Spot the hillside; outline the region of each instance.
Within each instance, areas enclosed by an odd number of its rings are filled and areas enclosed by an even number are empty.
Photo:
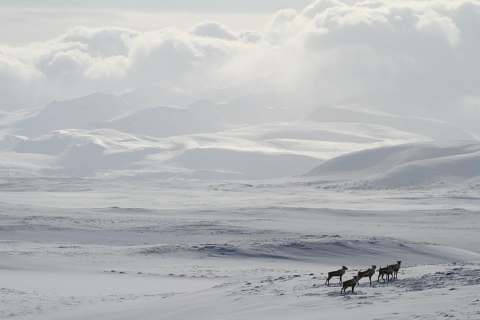
[[[186,150],[168,161],[180,165],[191,170],[196,170],[194,177],[208,179],[214,177],[232,179],[268,179],[286,177],[302,174],[308,168],[312,168],[322,162],[316,158],[297,154],[279,153],[274,153],[216,148],[198,148]]]
[[[380,186],[415,185],[457,176],[461,180],[477,174],[474,168],[469,171],[461,171],[476,161],[476,156],[456,142],[439,143],[439,139],[457,139],[470,140],[472,145],[476,145],[473,135],[445,122],[428,119],[394,116],[367,105],[355,104],[320,108],[298,121],[288,109],[269,107],[250,94],[219,103],[208,100],[198,100],[185,106],[155,106],[132,111],[132,106],[118,96],[107,94],[93,94],[85,97],[52,103],[43,109],[1,114],[0,121],[3,137],[0,143],[3,161],[0,165],[0,175],[28,175],[82,177],[107,177],[130,176],[164,178],[175,177],[202,179],[266,179],[296,176],[311,170],[312,175],[328,176],[330,180],[367,180]],[[443,163],[447,157],[458,157]]]
[[[348,123],[359,123],[379,125],[389,127],[406,132],[422,135],[430,138],[434,140],[476,140],[475,136],[458,127],[443,121],[413,117],[400,116],[388,114],[371,106],[363,104],[353,104],[349,105],[344,105],[328,107],[320,107],[315,110],[306,116],[305,119],[321,123],[337,122]]]
[[[212,134],[177,136],[165,139],[158,139],[145,136],[127,134],[109,129],[98,129],[96,130],[59,130],[36,138],[20,140],[17,145],[6,152],[0,153],[4,160],[0,165],[0,173],[10,170],[22,171],[22,175],[37,175],[49,177],[104,177],[131,176],[163,178],[177,177],[213,180],[218,179],[256,179],[279,178],[297,175],[318,165],[322,161],[314,157],[288,152],[283,152],[249,141],[226,137],[217,137]]]
[[[20,143],[22,141],[28,139],[28,138],[22,136],[10,135],[5,135],[3,139],[3,140],[0,141],[0,151],[9,149],[14,147]]]
[[[288,119],[290,113],[286,109],[266,107],[253,96],[242,96],[220,104],[207,100],[198,100],[183,107],[163,106],[158,106],[141,109],[116,118],[101,122],[93,122],[86,128],[91,129],[108,128],[131,134],[140,134],[160,138],[181,135],[218,132],[227,129],[232,125],[238,126],[243,125],[255,125],[276,122]]]
[[[187,107],[176,107],[162,106],[147,108],[126,114],[108,121],[91,123],[87,128],[94,129],[106,128],[132,134],[140,134],[160,138],[180,135],[216,132],[224,129],[226,125],[216,112],[214,107],[206,103],[202,104],[198,103]]]
[[[440,142],[427,142],[383,147],[351,153],[337,157],[323,163],[308,173],[309,176],[323,177],[334,180],[364,180],[369,186],[382,187],[406,187],[437,183],[447,181],[463,182],[480,178],[480,143],[471,141],[444,141]]]
[[[122,114],[129,110],[128,104],[116,95],[100,93],[96,93],[84,97],[62,101],[54,101],[39,111],[27,117],[15,124],[17,133],[23,135],[30,137],[34,137],[49,133],[54,130],[67,129],[84,129],[92,122],[109,120]]]

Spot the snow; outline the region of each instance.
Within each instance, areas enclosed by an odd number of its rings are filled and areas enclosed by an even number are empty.
[[[478,249],[478,200],[452,197],[465,194],[466,190],[432,188],[428,190],[405,191],[339,190],[320,189],[314,184],[302,183],[301,178],[242,183],[177,180],[164,181],[138,180],[3,178],[0,184],[1,234],[0,317],[24,319],[216,319],[239,319],[248,316],[253,319],[278,319],[345,318],[354,311],[358,319],[422,317],[474,318],[478,316],[480,253]],[[324,285],[326,273],[345,264],[349,269],[345,275],[345,280],[371,265],[383,266],[402,259],[398,280],[378,282],[375,274],[372,286],[363,278],[354,293],[340,294],[340,286],[334,279],[329,287]]]
[[[328,107],[319,107],[305,117],[306,119],[318,122],[332,122],[365,123],[385,126],[404,131],[425,136],[435,140],[473,140],[477,139],[474,135],[458,127],[443,121],[436,120],[402,116],[391,115],[376,109],[372,106],[361,104],[351,104],[349,105],[344,105]]]
[[[94,122],[89,125],[87,129],[112,129],[126,133],[139,134],[160,138],[181,135],[216,132],[226,128],[226,124],[216,113],[214,109],[208,105],[196,105],[189,108],[183,107],[172,107],[164,106],[147,108],[118,117],[105,122]]]
[[[422,137],[377,126],[351,125],[318,125],[308,122],[254,126],[228,130],[216,133],[189,134],[160,138],[153,137],[155,131],[159,135],[176,130],[182,130],[187,127],[178,125],[189,118],[181,117],[181,121],[167,121],[183,113],[185,109],[174,110],[172,117],[164,119],[165,127],[157,127],[152,120],[152,126],[142,126],[155,117],[145,117],[146,121],[135,128],[150,135],[124,133],[111,129],[97,129],[87,130],[69,129],[59,130],[34,138],[17,139],[17,143],[9,144],[10,155],[16,153],[49,155],[56,164],[55,170],[49,164],[45,169],[35,173],[47,176],[116,176],[120,175],[135,176],[158,176],[165,173],[168,177],[173,175],[207,179],[252,179],[279,178],[303,174],[324,161],[342,154],[374,147],[416,141],[422,141]],[[132,113],[117,119],[112,123],[136,123],[130,121]]]
[[[307,120],[284,122],[280,121],[282,115],[289,114],[283,109],[266,107],[253,96],[242,96],[221,104],[206,100],[199,100],[184,107],[166,106],[151,107],[123,113],[105,121],[92,121],[105,115],[96,111],[95,102],[105,98],[108,103],[97,110],[112,111],[116,114],[125,109],[124,101],[113,95],[94,95],[58,103],[34,113],[27,113],[22,121],[15,122],[10,131],[47,130],[49,122],[42,122],[41,126],[21,126],[30,121],[43,121],[44,114],[50,112],[52,116],[50,126],[62,128],[70,123],[70,127],[28,137],[5,134],[2,148],[13,158],[18,158],[14,153],[22,153],[25,164],[22,168],[22,174],[49,177],[106,177],[132,176],[162,179],[177,177],[200,179],[254,179],[281,178],[303,174],[324,161],[346,153],[378,147],[432,140],[428,137],[384,126],[366,123],[319,123]],[[7,173],[11,167],[0,163],[0,175]],[[38,161],[38,155],[49,155],[48,161]],[[112,107],[111,101],[120,102],[121,107]],[[249,124],[244,124],[246,118],[256,119]],[[224,117],[235,123],[227,123]],[[26,154],[32,154],[30,160]]]
[[[45,108],[0,114],[0,295],[0,319],[227,319],[341,319],[345,318],[368,319],[442,318],[471,319],[479,318],[480,260],[479,239],[480,143],[468,132],[442,121],[391,115],[369,105],[354,104],[323,107],[300,119],[287,109],[264,105],[256,97],[244,95],[219,101],[203,100],[172,89],[147,89],[119,96],[100,94],[50,104]],[[355,291],[342,294],[336,278],[326,287],[326,273],[347,266],[345,281],[373,264],[380,267],[402,260],[398,278],[389,282],[361,280]],[[211,89],[211,96],[224,97],[243,88]],[[191,101],[186,105],[151,105],[169,99],[173,103]]]
[[[313,168],[322,161],[313,157],[293,154],[272,154],[260,152],[254,152],[213,148],[198,148],[185,151],[173,157],[170,161],[192,170],[212,170],[230,173],[238,173],[240,179],[267,179],[278,178],[303,174],[306,168]]]
[[[368,184],[375,187],[404,187],[422,185],[433,183],[444,182],[449,179],[453,179],[457,182],[466,182],[470,180],[478,180],[480,173],[480,143],[475,141],[438,141],[436,142],[427,142],[384,147],[352,153],[335,158],[320,165],[311,171],[308,175],[323,177],[336,177],[332,179],[356,180],[361,179],[368,180]]]
[[[21,136],[7,134],[7,136],[6,134],[1,142],[0,140],[0,151],[6,150],[11,148],[17,145],[22,141],[29,139],[27,137]]]
[[[146,135],[159,138],[182,135],[201,133],[208,133],[221,131],[232,127],[228,125],[253,125],[284,120],[292,120],[292,112],[288,110],[280,108],[269,108],[264,105],[253,96],[245,96],[237,97],[226,102],[218,104],[209,100],[198,100],[183,107],[165,106],[154,106],[138,110],[107,121],[99,122],[94,122],[88,125],[87,129],[91,129],[108,128],[127,133]]]
[[[18,133],[30,137],[36,137],[50,132],[54,130],[65,129],[83,129],[92,122],[107,120],[125,113],[129,110],[128,104],[119,97],[111,94],[97,93],[83,97],[62,101],[55,101],[51,103],[44,108],[28,117],[16,124]]]

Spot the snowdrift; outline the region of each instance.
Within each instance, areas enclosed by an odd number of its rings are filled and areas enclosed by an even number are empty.
[[[440,263],[458,261],[474,261],[480,258],[480,254],[470,251],[444,246],[425,243],[412,242],[385,237],[355,238],[324,235],[322,236],[309,236],[298,238],[255,239],[251,240],[234,241],[219,243],[203,243],[147,246],[139,250],[137,254],[167,256],[182,253],[188,256],[200,256],[230,259],[250,259],[258,261],[276,259],[283,261],[307,262],[319,265],[325,264],[325,261],[334,266],[342,265],[345,261],[349,261],[349,267],[361,267],[375,261],[395,261],[400,257],[408,256],[410,264]]]
[[[378,187],[405,187],[444,182],[446,180],[461,182],[480,178],[480,143],[472,141],[444,141],[442,142],[431,142],[408,144],[395,146],[383,147],[346,154],[330,160],[323,163],[307,174],[313,176],[328,177],[332,179],[353,180],[368,180],[367,185]]]

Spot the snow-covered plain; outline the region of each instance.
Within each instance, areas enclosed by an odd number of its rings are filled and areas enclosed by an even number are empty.
[[[480,273],[478,187],[446,188],[387,191],[331,188],[321,182],[303,178],[255,182],[217,182],[178,180],[107,180],[32,178],[4,178],[1,182],[0,202],[1,218],[0,302],[2,318],[37,319],[238,319],[248,316],[253,319],[328,319],[354,316],[360,319],[402,319],[414,317],[432,319],[448,316],[457,319],[476,319],[480,314]],[[373,264],[383,266],[402,259],[398,280],[386,283],[374,281],[371,287],[364,278],[353,294],[340,295],[340,287],[334,279],[329,287],[324,285],[326,272],[347,266],[345,280]]]
[[[49,104],[46,108],[0,113],[0,232],[0,318],[31,319],[270,319],[397,319],[480,318],[480,260],[479,239],[480,145],[475,136],[451,124],[436,120],[390,115],[369,105],[355,104],[314,108],[301,116],[288,109],[265,105],[252,96],[232,97],[223,101],[192,100],[192,96],[178,91],[148,89],[120,96],[100,94]],[[348,266],[344,280],[373,265],[381,267],[402,260],[398,278],[389,282],[361,280],[354,293],[340,294],[340,286],[335,278],[325,287],[326,272]]]

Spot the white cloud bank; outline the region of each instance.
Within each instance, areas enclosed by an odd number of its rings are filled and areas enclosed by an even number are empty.
[[[281,101],[326,102],[353,96],[378,97],[379,107],[395,109],[400,113],[406,112],[446,118],[453,114],[460,120],[480,119],[480,106],[471,104],[480,98],[480,63],[478,57],[480,50],[480,3],[474,0],[444,1],[361,1],[351,5],[335,0],[319,0],[299,12],[288,8],[273,15],[263,30],[234,32],[227,26],[211,21],[196,25],[185,31],[170,29],[142,32],[121,28],[93,28],[77,27],[54,39],[16,47],[0,44],[0,93],[2,107],[40,106],[51,100],[79,96],[94,92],[121,92],[137,88],[156,86],[174,86],[189,91],[211,86],[227,86],[239,83],[253,84],[256,90],[272,93]]]

